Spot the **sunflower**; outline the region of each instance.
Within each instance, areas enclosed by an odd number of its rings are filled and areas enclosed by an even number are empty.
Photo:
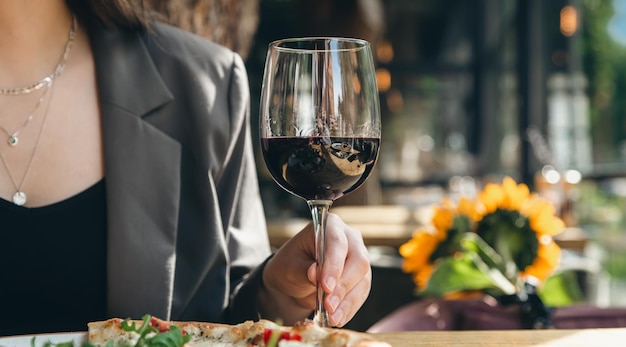
[[[497,282],[504,278],[509,281],[511,285],[516,286],[532,278],[543,281],[550,276],[558,265],[561,251],[551,237],[563,230],[564,224],[560,218],[556,217],[553,205],[530,191],[526,185],[516,183],[511,177],[506,177],[500,185],[492,183],[486,185],[475,199],[461,198],[456,204],[445,198],[440,205],[435,207],[431,227],[416,230],[411,239],[399,248],[400,255],[404,258],[403,271],[413,274],[413,278],[419,290],[425,290],[433,273],[439,270],[438,265],[448,266],[440,272],[436,279],[442,280],[441,272],[449,274],[451,281],[464,282],[455,271],[465,271],[466,279],[476,278],[478,272],[482,272],[485,278],[492,279]],[[473,262],[470,266],[458,264],[454,266],[454,259],[469,259]],[[444,283],[437,283],[442,287],[452,288]],[[498,278],[494,278],[494,271],[501,273]],[[451,294],[443,291],[443,296]]]
[[[553,205],[536,194],[530,193],[529,188],[524,184],[517,184],[511,177],[505,177],[501,186],[490,182],[478,196],[478,201],[484,208],[485,213],[477,224],[475,232],[502,256],[514,262],[522,277],[531,276],[542,282],[554,271],[559,262],[560,256],[560,249],[551,237],[563,231],[565,226],[562,220],[555,215],[555,209]]]

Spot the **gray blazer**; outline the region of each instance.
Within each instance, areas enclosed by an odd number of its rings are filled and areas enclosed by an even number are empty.
[[[88,29],[95,57],[103,129],[108,223],[108,315],[120,317],[140,317],[147,313],[166,319],[220,321],[235,322],[256,317],[256,290],[260,282],[258,271],[245,278],[271,254],[259,192],[249,126],[249,88],[245,67],[240,57],[229,50],[183,31],[157,23],[150,34],[94,27]]]

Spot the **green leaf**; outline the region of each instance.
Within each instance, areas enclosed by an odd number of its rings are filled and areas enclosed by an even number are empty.
[[[468,233],[463,240],[463,246],[466,251],[476,253],[486,265],[493,271],[497,271],[506,278],[508,282],[515,283],[517,279],[518,270],[514,261],[503,257],[492,247],[478,235],[473,233]]]
[[[439,297],[449,293],[467,290],[479,290],[496,287],[491,277],[483,271],[480,270],[472,258],[468,253],[459,253],[457,256],[444,258],[437,263],[429,281],[426,287],[420,294],[428,296],[432,296]]]
[[[483,261],[483,259],[478,255],[474,253],[467,253],[473,261],[477,268],[487,275],[492,281],[494,290],[488,290],[492,295],[509,294],[513,294],[517,292],[517,282],[515,277],[512,281],[506,277],[504,273],[497,268],[491,267]]]
[[[571,270],[564,270],[556,273],[549,277],[540,288],[538,294],[542,300],[547,306],[554,307],[560,307],[567,306],[584,301],[584,295],[579,285],[575,271]]]
[[[462,241],[463,248],[467,251],[477,253],[489,267],[500,269],[502,271],[506,270],[503,265],[504,261],[500,255],[479,236],[474,233],[467,233]]]
[[[139,338],[133,347],[181,347],[192,338],[188,335],[184,335],[181,329],[174,325],[171,325],[169,330],[164,332],[159,332],[156,327],[150,326],[151,316],[146,314],[142,318],[142,323],[138,328],[135,323],[129,319],[125,319],[121,324],[121,328],[125,331],[139,333]]]
[[[191,340],[191,335],[185,335],[181,329],[174,325],[170,325],[169,331],[159,332],[157,328],[150,325],[151,315],[144,315],[142,318],[142,323],[138,328],[136,323],[130,319],[125,319],[121,324],[122,331],[133,332],[139,335],[139,337],[134,345],[131,346],[126,340],[115,343],[112,340],[107,342],[104,346],[95,346],[88,342],[82,342],[81,347],[181,347]],[[54,343],[47,341],[40,347],[75,347],[72,341],[60,343]],[[30,342],[31,347],[36,347],[34,336]]]
[[[191,336],[187,335],[183,335],[181,329],[176,326],[172,325],[169,331],[158,334],[154,336],[147,340],[147,345],[151,347],[179,347],[183,345],[190,340]]]
[[[142,325],[138,328],[136,327],[136,323],[128,318],[121,322],[121,327],[124,331],[131,332],[136,332],[143,335],[150,331],[155,331],[157,329],[149,326],[151,317],[150,315],[144,315],[142,318]]]

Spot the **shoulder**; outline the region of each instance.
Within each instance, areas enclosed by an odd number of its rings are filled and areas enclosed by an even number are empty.
[[[167,24],[157,22],[152,25],[150,30],[145,37],[146,43],[154,58],[163,62],[174,63],[178,62],[185,66],[216,72],[220,72],[220,69],[245,68],[240,55],[225,47],[199,36]]]
[[[190,89],[197,89],[203,92],[213,103],[224,97],[219,96],[226,94],[241,97],[245,99],[249,97],[247,70],[243,61],[239,54],[225,47],[199,36],[170,25],[159,23],[154,23],[150,31],[144,37],[145,43],[156,67],[159,71],[163,80],[170,88],[173,93],[186,93],[177,97],[182,99],[193,97],[198,101],[197,97],[190,94]]]

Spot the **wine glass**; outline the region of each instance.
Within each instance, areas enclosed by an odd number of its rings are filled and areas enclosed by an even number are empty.
[[[325,235],[327,215],[333,201],[358,188],[367,178],[374,166],[378,156],[381,133],[380,106],[373,59],[369,42],[359,39],[331,37],[309,37],[278,40],[269,44],[265,65],[260,105],[260,140],[265,163],[275,182],[285,190],[306,200],[311,211],[315,232],[317,272],[317,301],[314,319],[320,326],[329,326],[328,315],[324,306],[325,294],[320,284],[326,244]]]

